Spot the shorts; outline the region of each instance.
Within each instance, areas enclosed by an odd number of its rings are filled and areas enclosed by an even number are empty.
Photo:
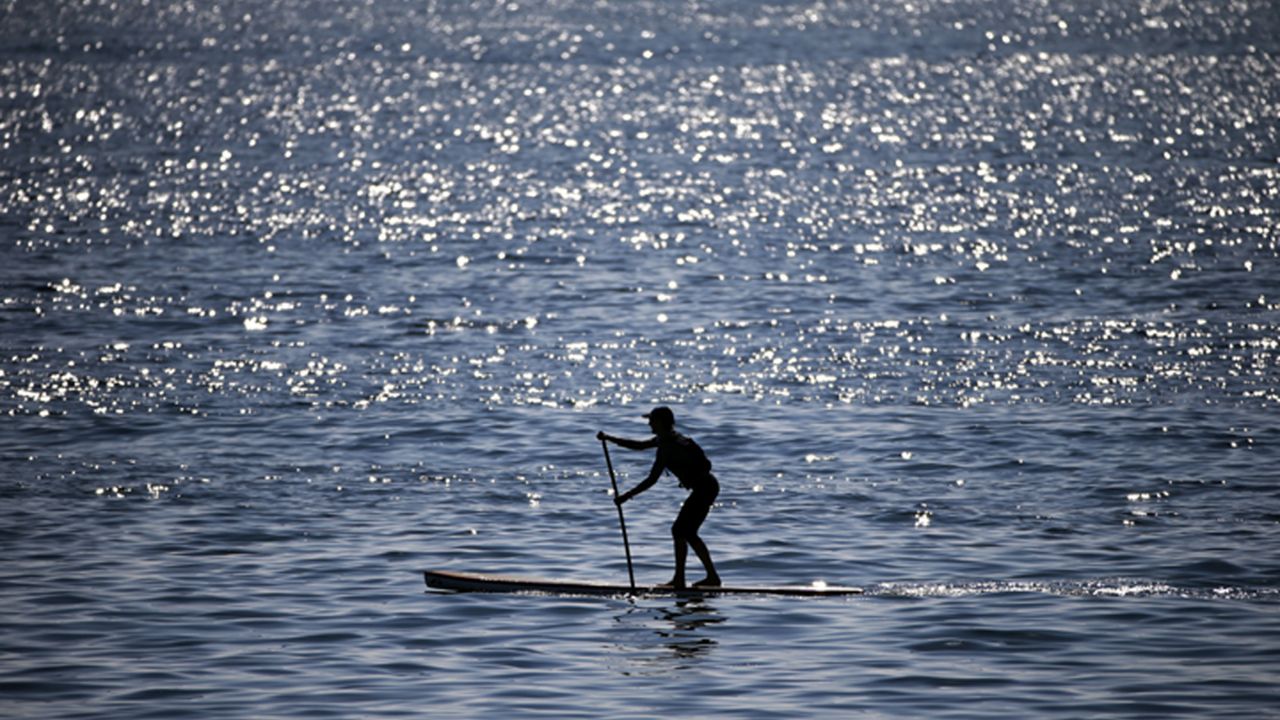
[[[671,527],[672,535],[678,537],[695,537],[698,530],[706,518],[719,493],[719,485],[715,477],[709,475],[708,480],[692,490],[684,502],[676,518]]]

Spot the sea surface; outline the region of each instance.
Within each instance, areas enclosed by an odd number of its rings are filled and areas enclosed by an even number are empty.
[[[826,1],[17,0],[0,4],[0,716],[44,719],[590,717],[1275,718],[1280,708],[1280,8],[1273,0],[830,0]],[[435,593],[424,588],[424,568],[625,582],[627,567],[598,432],[645,438],[644,412],[663,403],[709,454],[724,489],[703,530],[726,582],[856,584],[867,594],[850,598],[589,598]],[[624,507],[640,582],[667,580],[672,565],[668,527],[683,494],[670,478]],[[651,455],[610,448],[624,490],[645,477]]]

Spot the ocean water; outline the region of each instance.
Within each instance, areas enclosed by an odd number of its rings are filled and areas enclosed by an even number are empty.
[[[49,1],[0,5],[0,716],[20,718],[765,717],[1278,717],[1280,654],[1280,13],[1270,0],[750,2]],[[645,410],[666,403],[711,456],[724,490],[703,531],[728,582],[859,584],[855,598],[577,598],[428,593],[420,571],[432,568],[622,581],[627,569],[596,430],[643,438]],[[682,495],[667,479],[625,507],[638,578],[653,583],[670,575],[669,525]],[[624,488],[645,477],[649,455],[612,450]]]

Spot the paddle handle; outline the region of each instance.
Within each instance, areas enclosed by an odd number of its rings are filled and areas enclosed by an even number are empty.
[[[615,507],[617,508],[626,557],[631,591],[635,591],[635,581],[632,561],[623,511],[621,504],[616,502],[616,498],[620,497],[615,475],[606,441],[601,438],[601,443],[612,485],[615,501]]]

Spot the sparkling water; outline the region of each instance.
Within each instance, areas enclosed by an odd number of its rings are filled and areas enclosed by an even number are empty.
[[[563,2],[49,0],[0,6],[0,694],[6,716],[38,718],[599,717],[1275,717],[1280,655],[1280,13],[1270,0],[754,2]],[[664,403],[713,460],[723,491],[702,532],[727,583],[856,583],[860,598],[574,598],[427,593],[420,571],[431,568],[626,582],[626,564],[597,432],[645,438],[643,412]],[[670,524],[683,495],[672,478],[624,506],[638,579],[658,583],[671,574]],[[645,478],[652,455],[612,449],[624,489]]]

